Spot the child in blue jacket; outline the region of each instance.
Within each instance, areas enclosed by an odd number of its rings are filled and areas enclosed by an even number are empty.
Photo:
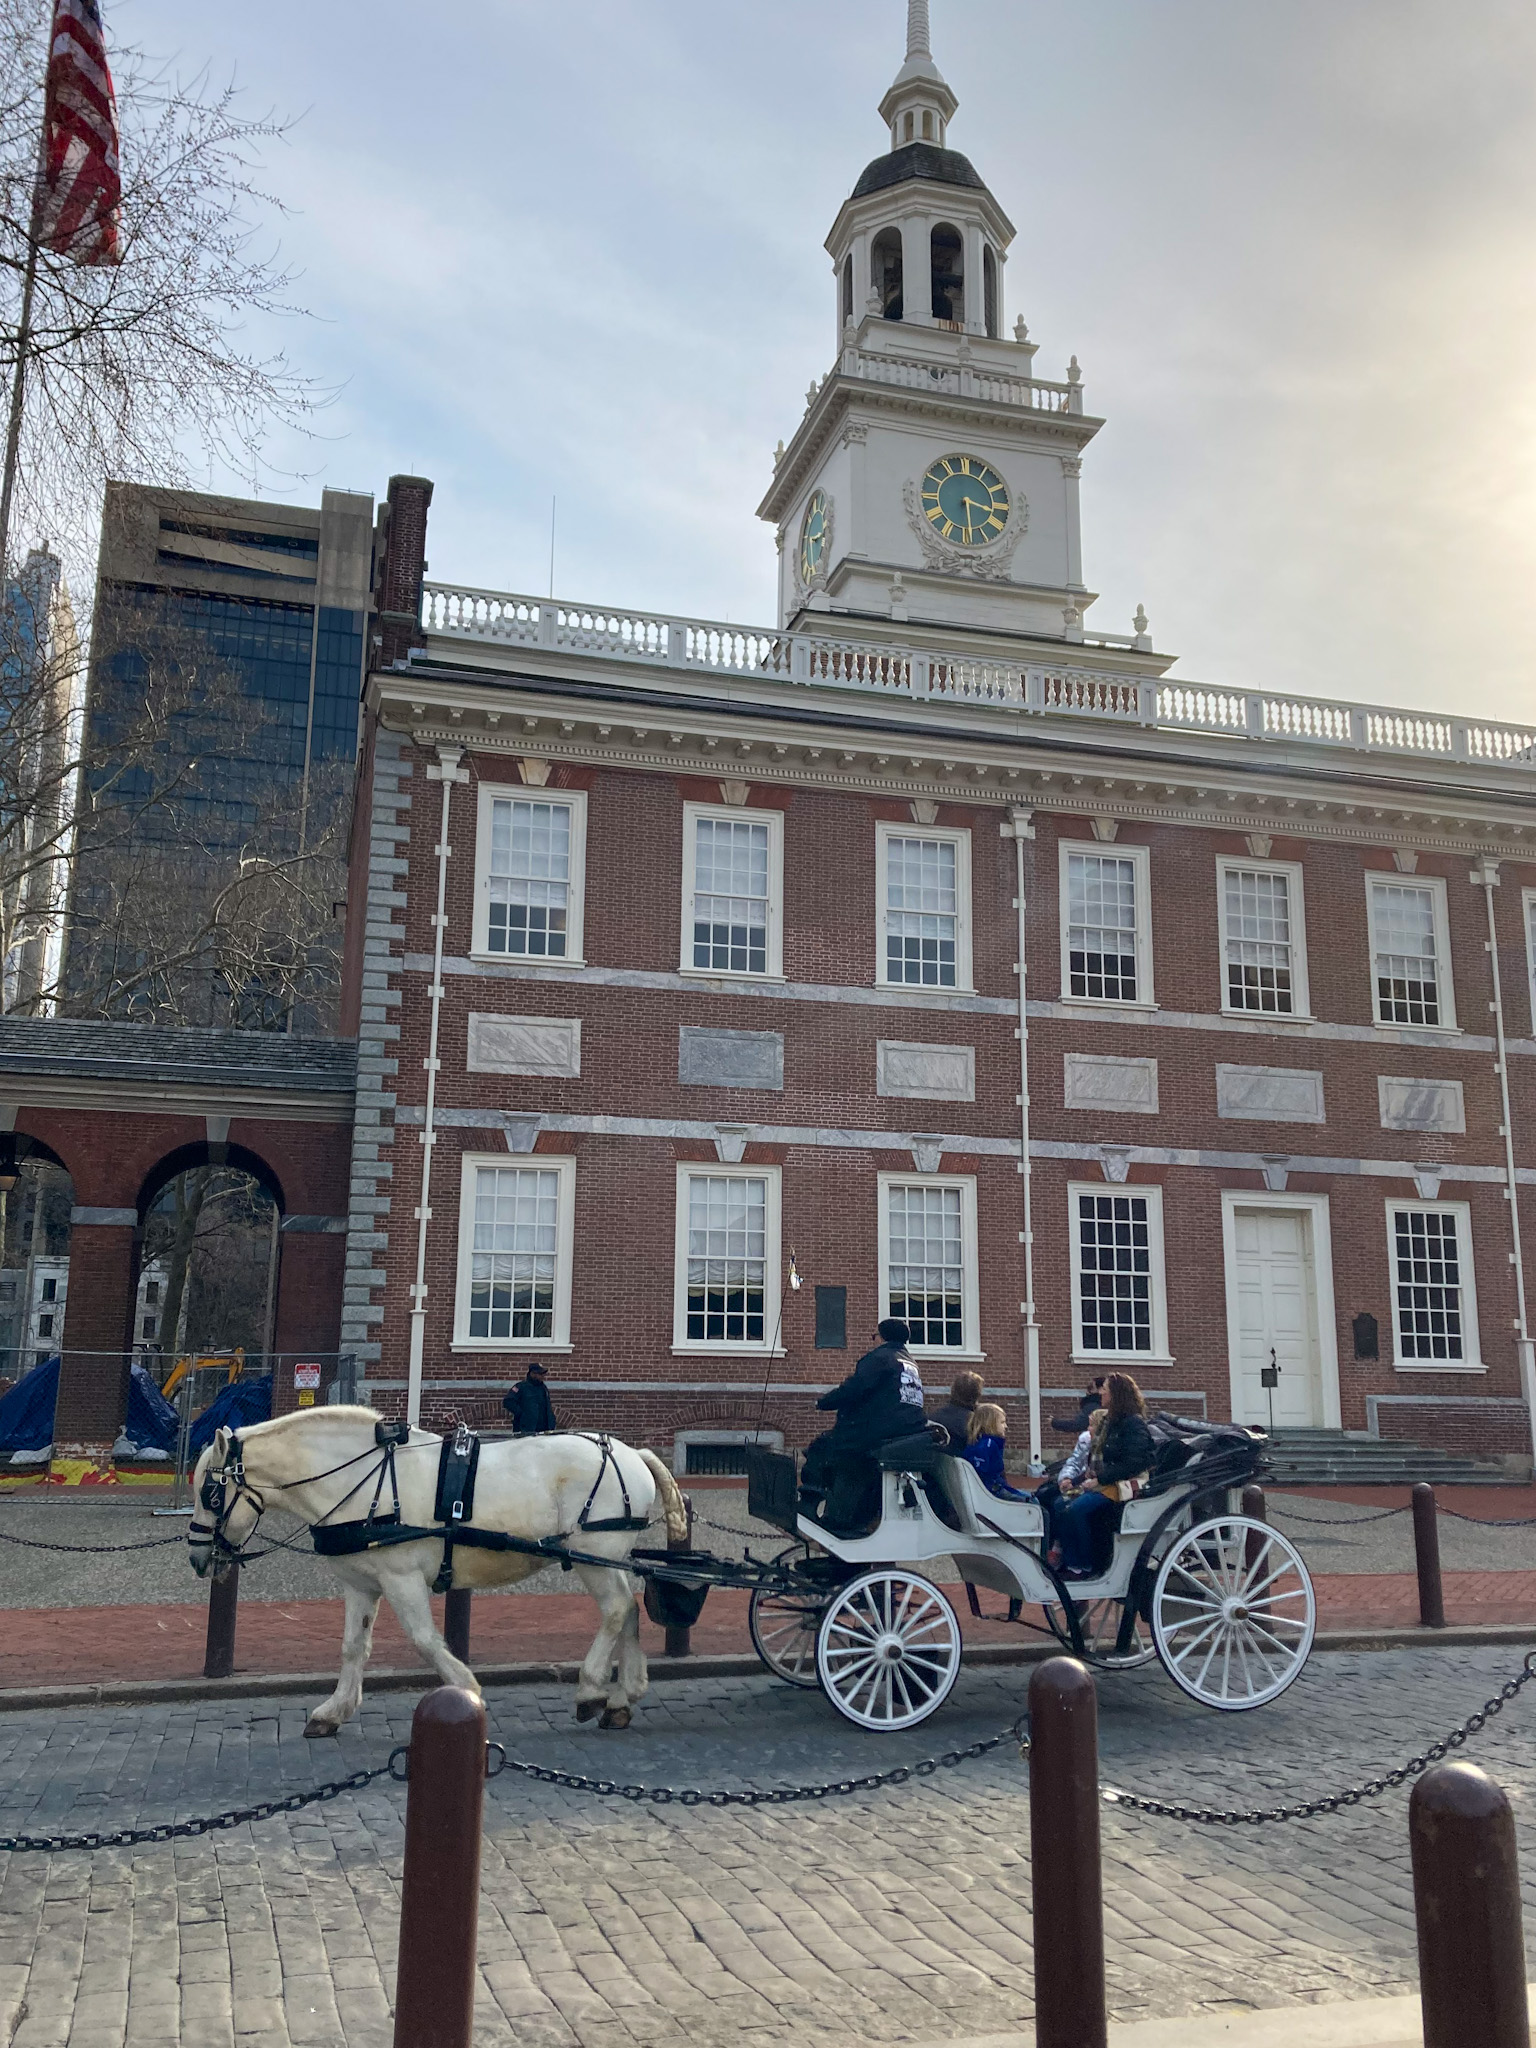
[[[1005,1476],[1004,1456],[1007,1431],[1006,1414],[999,1404],[982,1402],[975,1407],[969,1426],[967,1443],[961,1454],[976,1470],[991,1494],[1003,1499],[1028,1499],[1030,1495],[1009,1485]]]

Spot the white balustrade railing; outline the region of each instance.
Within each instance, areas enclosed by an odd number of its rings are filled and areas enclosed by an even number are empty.
[[[1062,413],[1082,411],[1082,386],[1016,376],[964,363],[939,363],[853,347],[844,350],[839,362],[843,374],[901,388],[929,390],[1027,409]]]
[[[1233,739],[1536,768],[1536,729],[1405,709],[1360,705],[1127,675],[1076,662],[1048,667],[941,654],[905,646],[682,619],[624,609],[604,609],[433,582],[423,587],[422,625],[429,637],[568,652],[683,671],[775,679],[786,683],[1003,707],[1023,713],[1195,732]]]

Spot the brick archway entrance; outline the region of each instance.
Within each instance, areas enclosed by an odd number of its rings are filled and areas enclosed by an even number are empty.
[[[45,1150],[73,1179],[69,1299],[55,1431],[59,1451],[104,1460],[125,1415],[140,1248],[147,1208],[175,1175],[197,1165],[235,1165],[263,1183],[279,1207],[280,1225],[274,1351],[334,1353],[339,1340],[356,1049],[350,1041],[305,1041],[261,1034],[0,1018],[0,1124],[19,1154]],[[291,1385],[274,1388],[275,1407],[292,1405]]]

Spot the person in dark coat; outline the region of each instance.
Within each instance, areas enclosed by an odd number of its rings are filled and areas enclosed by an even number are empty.
[[[906,1349],[911,1334],[905,1322],[892,1318],[878,1324],[878,1346],[860,1358],[852,1374],[818,1401],[818,1410],[835,1412],[834,1427],[809,1445],[802,1468],[802,1484],[825,1493],[825,1519],[832,1528],[848,1530],[869,1523],[878,1507],[879,1469],[874,1456],[882,1444],[921,1433],[925,1425],[921,1376]]]
[[[1051,1419],[1050,1426],[1053,1431],[1079,1436],[1089,1426],[1093,1416],[1103,1405],[1105,1377],[1101,1375],[1091,1380],[1080,1400],[1078,1410],[1071,1417]]]
[[[1117,1528],[1123,1503],[1133,1497],[1155,1462],[1155,1447],[1146,1419],[1146,1403],[1134,1378],[1114,1372],[1105,1381],[1105,1410],[1093,1420],[1088,1485],[1058,1506],[1053,1519],[1053,1532],[1061,1548],[1063,1578],[1082,1579],[1096,1575],[1096,1553],[1104,1527]]]
[[[528,1365],[523,1381],[511,1389],[504,1398],[503,1406],[512,1418],[514,1436],[523,1437],[558,1432],[559,1426],[545,1380],[546,1368],[542,1362],[536,1360]]]
[[[949,1440],[948,1449],[957,1454],[962,1454],[968,1441],[970,1422],[983,1393],[983,1379],[973,1371],[963,1371],[954,1379],[948,1401],[939,1408],[931,1420],[946,1429]]]

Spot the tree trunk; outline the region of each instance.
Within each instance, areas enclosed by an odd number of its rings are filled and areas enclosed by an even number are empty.
[[[192,1252],[211,1173],[209,1167],[199,1167],[180,1176],[175,1185],[172,1233],[165,1253],[168,1269],[165,1301],[161,1324],[163,1342],[173,1354],[180,1348],[180,1326]]]

